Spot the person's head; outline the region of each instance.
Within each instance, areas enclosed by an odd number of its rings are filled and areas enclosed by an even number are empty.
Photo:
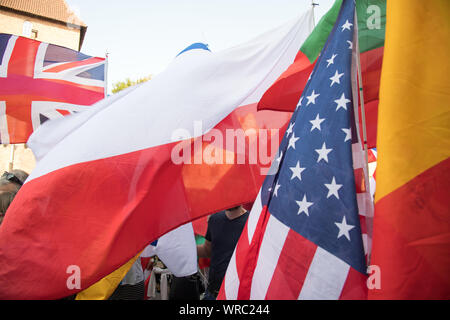
[[[15,169],[10,172],[5,171],[1,177],[0,178],[0,191],[15,191],[17,192],[21,187],[25,181],[27,179],[28,175],[25,171],[19,169]]]
[[[4,192],[0,192],[0,226],[3,221],[5,214],[9,206],[12,202],[17,192],[15,191],[2,191]]]
[[[4,178],[0,178],[0,192],[17,192],[20,188],[21,186],[18,184],[10,181]]]
[[[9,172],[14,175],[14,176],[20,180],[21,184],[22,186],[23,184],[27,178],[28,178],[29,174],[23,170],[19,169],[14,169]]]

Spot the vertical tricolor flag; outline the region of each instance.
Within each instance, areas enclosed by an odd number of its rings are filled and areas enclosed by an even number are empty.
[[[366,276],[366,253],[364,249],[365,215],[371,214],[365,204],[370,198],[366,185],[367,168],[357,126],[357,100],[353,106],[354,97],[352,83],[354,72],[352,55],[354,38],[354,0],[345,0],[329,38],[321,54],[294,113],[279,150],[279,157],[273,162],[273,170],[277,173],[267,177],[256,200],[228,267],[219,295],[222,299],[363,299],[367,297]]]
[[[450,299],[450,159],[450,59],[450,2],[445,0],[427,1],[410,1],[396,0],[388,2],[387,13],[389,18],[386,27],[386,42],[381,81],[377,144],[377,182],[375,198],[375,213],[373,229],[373,247],[371,264],[378,266],[380,271],[380,286],[369,291],[369,299]]]
[[[361,61],[365,107],[365,111],[367,126],[368,145],[371,149],[376,146],[377,113],[379,84],[383,54],[386,17],[386,0],[357,0],[356,5],[358,20],[358,35],[359,49],[361,53]],[[293,64],[285,71],[263,96],[258,105],[258,109],[264,109],[286,111],[293,111],[296,107],[305,85],[323,47],[336,21],[343,0],[336,0],[333,6],[321,19],[309,37],[302,45]]]
[[[37,158],[36,166],[10,206],[0,229],[0,299],[52,299],[74,294],[88,287],[123,265],[155,239],[175,228],[199,217],[254,200],[277,149],[282,134],[290,118],[289,114],[272,111],[257,112],[257,103],[265,91],[293,61],[300,46],[312,30],[312,10],[299,17],[246,43],[218,52],[196,48],[181,53],[165,70],[150,81],[120,92],[101,101],[86,111],[44,123],[27,141]],[[66,283],[72,265],[81,271],[80,288],[67,288]],[[273,141],[275,146],[273,154],[267,152]]]
[[[89,106],[105,97],[105,58],[93,57],[71,49],[9,34],[0,34],[0,142],[4,144],[13,143],[25,143],[33,131],[37,129],[41,124],[49,119],[59,118],[75,112],[83,111]]]

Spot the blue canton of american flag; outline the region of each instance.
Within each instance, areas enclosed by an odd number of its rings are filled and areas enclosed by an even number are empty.
[[[226,275],[221,296],[225,298],[276,299],[365,299],[367,294],[366,279],[366,260],[360,223],[361,218],[359,204],[364,205],[365,199],[357,194],[368,196],[364,187],[363,154],[358,138],[353,106],[351,70],[354,33],[354,0],[345,0],[342,6],[340,14],[293,115],[271,169],[275,174],[267,176],[250,215],[248,223],[239,241]],[[246,265],[239,270],[241,264]],[[248,250],[243,249],[247,244]],[[253,256],[256,261],[251,262]]]

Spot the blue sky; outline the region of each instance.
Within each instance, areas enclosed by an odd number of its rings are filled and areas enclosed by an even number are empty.
[[[182,49],[195,42],[206,42],[212,51],[218,51],[242,43],[299,15],[311,7],[311,0],[190,0],[130,0],[126,1],[110,0],[65,0],[69,5],[88,26],[82,49],[83,53],[95,56],[103,56],[109,52],[108,83],[109,93],[113,83],[126,78],[135,79],[149,75],[155,75],[161,72]],[[320,5],[315,7],[315,22],[330,8],[335,0],[314,0]]]

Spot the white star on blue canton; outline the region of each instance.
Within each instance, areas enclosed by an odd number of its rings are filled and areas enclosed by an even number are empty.
[[[308,101],[306,105],[308,106],[311,103],[315,104],[315,99],[321,94],[316,94],[314,90],[313,90],[310,96],[307,96]]]
[[[348,49],[353,49],[353,45],[352,41],[347,40],[347,42],[349,45]]]
[[[299,178],[297,179],[302,180],[301,177],[301,173],[307,168],[304,168],[300,167],[300,163],[298,160],[297,163],[295,167],[291,167],[289,168],[292,172],[291,180],[295,178]]]
[[[273,195],[277,197],[278,196],[277,191],[278,193],[278,189],[281,187],[280,183],[279,185],[277,181],[273,194]]]
[[[350,100],[346,98],[344,93],[342,93],[341,98],[333,101],[337,103],[336,111],[342,108],[346,110],[347,110],[347,103],[348,103],[352,100]]]
[[[348,128],[349,129],[345,128],[340,129],[346,134],[344,142],[349,141],[347,140],[351,140],[351,130],[352,129]]]
[[[281,161],[283,156],[283,152],[281,151],[280,150],[280,154],[279,157],[275,160],[278,162],[280,162]]]
[[[348,225],[346,221],[346,217],[344,216],[342,221],[341,223],[335,222],[335,225],[338,227],[339,231],[337,238],[339,239],[341,236],[345,236],[347,239],[347,240],[351,241],[349,231],[353,229],[356,226],[350,225]]]
[[[302,96],[299,101],[297,106],[296,109],[300,107],[302,103],[303,97],[304,96]]]
[[[323,159],[324,160],[328,163],[328,154],[333,150],[331,149],[327,149],[326,146],[325,142],[324,142],[321,149],[315,149],[315,150],[319,155],[317,162],[318,162]]]
[[[294,123],[290,123],[289,127],[286,131],[287,135],[290,135],[292,133],[294,125],[296,124]]]
[[[320,131],[321,131],[321,125],[320,127],[321,123],[326,119],[324,118],[320,118],[318,113],[316,117],[314,120],[310,120],[310,122],[312,125],[312,127],[310,131],[314,131],[312,130],[317,129]]]
[[[313,202],[307,202],[306,193],[301,201],[296,201],[297,205],[299,206],[298,215],[303,212],[308,216],[309,216],[309,213],[308,208],[313,205]]]
[[[342,26],[341,25],[342,29],[341,32],[347,29],[347,30],[351,30],[350,27],[354,25],[347,20],[346,21]]]
[[[332,64],[334,64],[334,59],[337,55],[338,54],[333,54],[332,57],[326,60],[328,62],[327,67],[327,68]]]
[[[333,76],[328,79],[332,80],[331,85],[330,83],[330,87],[335,83],[341,84],[340,83],[340,78],[345,74],[343,73],[338,73],[338,71],[337,69],[334,75],[335,76]]]
[[[340,184],[337,184],[335,180],[335,176],[334,178],[333,176],[332,181],[330,184],[324,184],[328,189],[327,199],[328,197],[335,196],[338,200],[339,198],[338,190],[344,185]]]
[[[291,146],[294,150],[295,148],[295,143],[300,139],[299,137],[295,137],[295,132],[293,132],[291,138],[289,139],[288,150]]]

